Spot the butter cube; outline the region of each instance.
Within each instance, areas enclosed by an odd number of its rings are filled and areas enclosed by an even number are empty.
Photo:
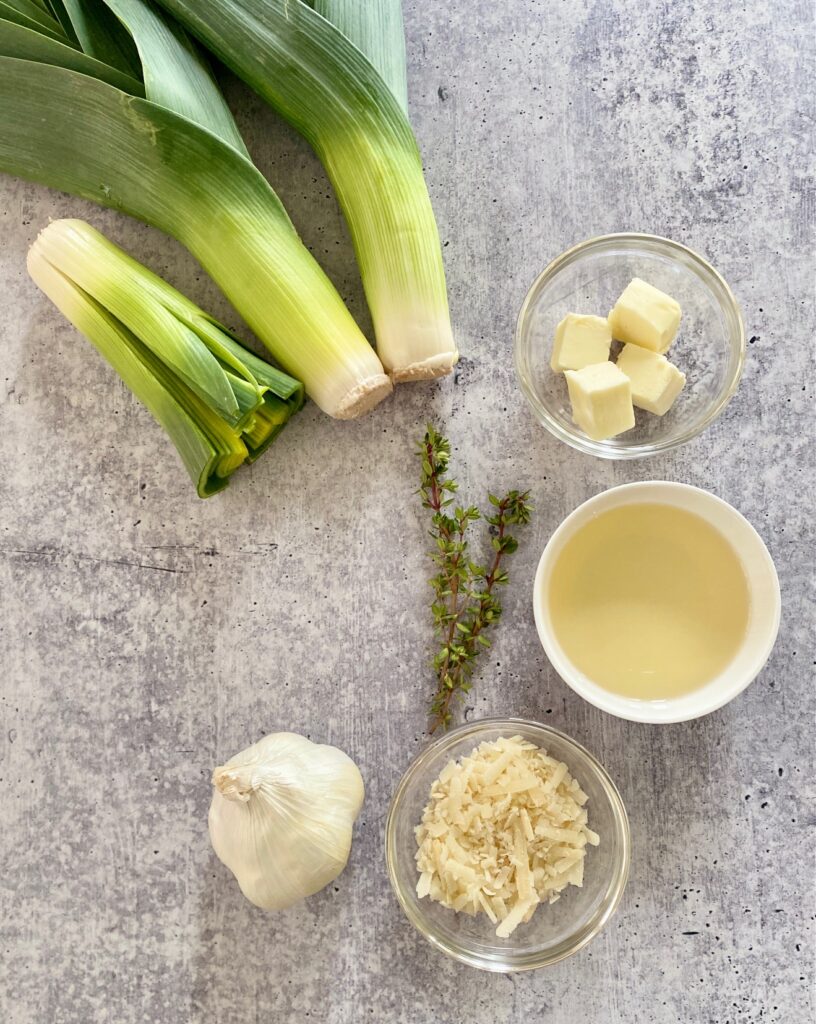
[[[675,337],[681,320],[681,306],[667,294],[638,278],[634,278],[618,299],[609,315],[608,320],[613,337],[623,342],[641,346],[659,353],[666,352]]]
[[[593,440],[605,440],[633,427],[635,423],[630,380],[613,362],[608,361],[565,372],[572,409],[573,420]]]
[[[588,365],[600,363],[609,359],[612,336],[607,319],[597,316],[569,313],[561,320],[556,329],[550,368],[557,372],[580,369]]]
[[[685,384],[685,375],[662,355],[628,343],[621,351],[616,366],[630,379],[633,405],[661,416],[669,410]]]

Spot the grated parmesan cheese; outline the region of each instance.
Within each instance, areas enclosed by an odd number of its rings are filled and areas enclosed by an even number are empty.
[[[600,837],[587,826],[586,795],[564,765],[531,743],[518,736],[482,743],[469,756],[447,764],[431,787],[430,799],[415,830],[418,847],[416,861],[420,875],[416,894],[471,915],[485,913],[495,925],[498,937],[508,938],[519,924],[529,921],[540,902],[553,903],[567,885],[582,886],[586,845],[598,845]]]

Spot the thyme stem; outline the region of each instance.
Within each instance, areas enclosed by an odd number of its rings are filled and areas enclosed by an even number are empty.
[[[510,491],[502,500],[489,493],[489,500],[496,512],[485,516],[474,506],[456,508],[448,512],[458,485],[447,476],[450,453],[449,441],[429,425],[418,449],[422,464],[420,493],[423,506],[432,512],[431,536],[436,544],[432,559],[438,570],[430,581],[434,594],[432,608],[435,630],[442,644],[432,660],[438,687],[430,705],[430,731],[448,727],[451,721],[453,699],[467,694],[477,656],[491,644],[484,634],[501,616],[501,605],[495,593],[495,587],[508,584],[509,578],[502,566],[503,558],[517,550],[518,542],[506,529],[511,525],[528,523],[532,509],[527,492]],[[483,518],[490,527],[493,555],[488,568],[469,561],[467,532],[470,524]]]

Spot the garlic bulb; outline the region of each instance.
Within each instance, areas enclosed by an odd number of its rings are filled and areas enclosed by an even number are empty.
[[[234,874],[244,895],[255,905],[268,910],[283,909],[327,886],[343,870],[350,854],[352,827],[364,800],[364,784],[358,768],[346,754],[333,746],[316,744],[298,734],[281,732],[269,735],[214,770],[212,781],[215,788],[209,814],[209,832],[216,855]]]

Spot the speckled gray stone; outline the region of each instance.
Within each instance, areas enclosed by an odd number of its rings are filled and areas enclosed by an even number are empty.
[[[800,0],[652,3],[561,0],[406,4],[411,109],[445,246],[453,319],[464,358],[454,380],[404,388],[362,423],[335,423],[308,407],[265,458],[212,501],[199,502],[151,418],[27,279],[25,250],[50,217],[83,216],[236,328],[237,317],[187,254],[156,232],[85,203],[10,179],[0,179],[0,462],[0,1019],[6,1024],[306,1024],[505,1024],[806,1024],[813,1019],[813,650],[812,646],[813,344],[812,11]],[[388,887],[382,849],[385,812],[398,776],[425,741],[423,707],[429,691],[425,523],[416,510],[413,440],[429,417],[450,433],[463,494],[478,500],[488,487],[531,486],[539,510],[514,566],[502,630],[474,690],[469,715],[516,714],[550,721],[593,749],[619,783],[632,820],[635,857],[625,901],[608,929],[579,955],[547,971],[507,977],[480,975],[437,954],[406,922]],[[579,502],[613,484],[648,478],[689,481],[732,501],[760,530],[778,565],[785,607],[779,643],[764,673],[738,700],[705,720],[661,729],[614,720],[579,700],[549,667],[536,637],[529,598],[536,560],[552,529]],[[510,358],[513,323],[527,287],[544,264],[571,243],[615,229],[639,229],[675,237],[711,257],[742,301],[750,344],[742,388],[718,424],[680,452],[632,465],[597,462],[562,447],[535,425],[516,387]],[[348,869],[332,887],[297,908],[270,917],[250,906],[210,849],[206,829],[210,768],[262,734],[284,727],[339,745],[360,763],[368,789]],[[226,90],[255,157],[362,323],[368,322],[345,229],[323,174],[307,147],[254,96],[225,75]]]

